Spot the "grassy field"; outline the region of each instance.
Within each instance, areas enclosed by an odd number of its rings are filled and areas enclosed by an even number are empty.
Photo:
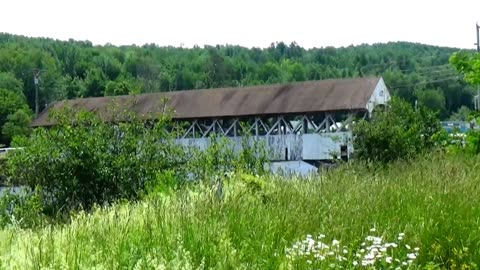
[[[222,198],[215,189],[207,185],[191,186],[175,193],[151,196],[137,203],[124,203],[76,215],[69,224],[50,226],[34,230],[6,229],[0,232],[0,269],[386,269],[399,267],[403,269],[477,269],[480,259],[480,162],[478,158],[436,156],[419,160],[409,164],[402,163],[374,171],[363,166],[349,165],[311,179],[287,179],[259,178],[246,175],[237,175],[226,181]]]

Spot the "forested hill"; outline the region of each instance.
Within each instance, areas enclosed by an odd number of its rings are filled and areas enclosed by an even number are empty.
[[[160,47],[154,45],[134,46],[93,46],[89,41],[61,41],[50,39],[26,37],[0,33],[0,80],[1,96],[9,96],[8,103],[16,102],[8,108],[0,108],[0,127],[6,120],[6,113],[12,113],[19,108],[27,108],[21,104],[24,97],[30,109],[34,109],[34,95],[35,91],[33,76],[35,70],[40,69],[40,109],[52,101],[69,98],[177,90],[278,83],[283,82],[378,75],[383,76],[392,92],[412,102],[418,101],[440,111],[443,118],[458,110],[462,105],[472,106],[472,92],[464,82],[457,80],[457,75],[448,62],[450,56],[456,49],[403,42],[335,48],[331,47],[309,49],[305,49],[296,44],[276,43],[265,49],[240,47],[234,45],[190,48]]]

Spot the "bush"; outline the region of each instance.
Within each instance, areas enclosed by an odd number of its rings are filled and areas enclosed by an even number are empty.
[[[38,226],[44,223],[46,217],[42,214],[43,208],[43,204],[41,196],[41,191],[39,188],[32,191],[26,188],[6,188],[2,191],[0,191],[0,227],[13,226],[24,228],[30,228]]]
[[[67,109],[52,115],[56,125],[48,129],[42,128],[36,129],[28,139],[16,139],[15,145],[25,147],[23,151],[16,151],[10,155],[6,162],[7,168],[6,173],[10,182],[29,186],[40,186],[44,189],[45,205],[49,211],[55,212],[82,208],[87,209],[94,205],[107,203],[120,199],[136,199],[142,194],[149,181],[153,181],[165,170],[179,167],[184,157],[182,149],[174,144],[168,131],[169,117],[162,114],[155,123],[150,123],[137,117],[112,108],[111,114],[115,116],[111,123],[105,123],[97,116],[91,113],[81,112],[74,113]]]
[[[354,144],[355,154],[358,159],[376,162],[385,163],[400,159],[408,159],[418,154],[431,149],[436,146],[435,135],[441,131],[441,126],[439,121],[435,114],[426,108],[422,107],[415,109],[407,102],[397,98],[394,98],[385,110],[376,111],[370,121],[366,120],[362,120],[354,126]]]
[[[7,139],[8,143],[14,136],[28,136],[31,130],[30,130],[29,126],[31,122],[32,117],[29,111],[21,109],[12,114],[7,116],[7,122],[3,126],[1,132]]]
[[[266,149],[260,140],[252,140],[249,135],[243,136],[240,149],[235,149],[233,142],[224,137],[214,135],[210,137],[210,145],[203,151],[196,148],[191,148],[190,159],[188,166],[188,171],[193,179],[207,179],[213,176],[222,176],[226,173],[234,172],[234,171],[261,175],[265,173],[264,169],[264,165],[267,161]]]

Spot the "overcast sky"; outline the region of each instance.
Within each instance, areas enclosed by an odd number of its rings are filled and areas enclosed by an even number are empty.
[[[480,20],[480,0],[439,0],[435,1],[413,0],[294,0],[288,1],[232,0],[54,0],[0,0],[0,32],[39,37],[48,37],[65,40],[72,38],[78,40],[89,40],[96,44],[111,43],[117,45],[123,45],[153,43],[160,45],[187,46],[199,45],[234,44],[249,47],[266,47],[274,41],[295,42],[304,47],[342,46],[393,41],[409,41],[444,46],[466,48],[475,48],[475,23]]]

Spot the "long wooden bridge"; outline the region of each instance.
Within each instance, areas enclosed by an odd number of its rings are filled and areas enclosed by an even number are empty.
[[[193,90],[145,94],[133,96],[101,97],[67,100],[54,103],[45,109],[33,123],[32,127],[38,127],[54,125],[48,118],[49,111],[67,106],[76,109],[82,109],[98,113],[105,121],[109,121],[113,116],[109,114],[109,105],[113,102],[139,115],[157,115],[171,109],[173,113],[173,121],[188,125],[177,134],[177,143],[187,146],[194,146],[204,149],[210,144],[209,135],[216,134],[226,136],[237,148],[241,147],[242,135],[248,133],[255,139],[264,141],[273,168],[280,168],[305,173],[316,169],[320,162],[327,161],[337,158],[349,159],[353,152],[351,125],[353,120],[358,117],[369,117],[376,106],[384,106],[390,99],[390,94],[382,77],[313,81],[252,87]]]

